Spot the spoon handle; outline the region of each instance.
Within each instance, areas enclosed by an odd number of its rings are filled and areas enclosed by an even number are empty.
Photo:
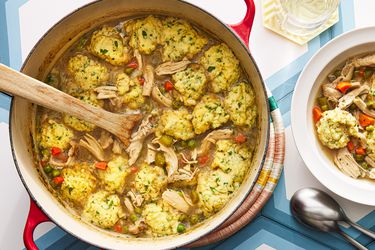
[[[70,114],[95,124],[101,127],[108,124],[102,124],[103,122],[111,119],[111,114],[101,109],[85,103],[48,85],[12,69],[0,63],[0,91],[4,91],[10,94],[19,96],[45,107],[56,111]]]
[[[22,97],[34,103],[59,112],[67,113],[76,117],[92,123],[114,134],[127,145],[129,141],[130,133],[136,121],[137,121],[142,117],[138,114],[128,114],[130,115],[112,113],[100,108],[87,104],[63,92],[48,85],[12,69],[0,63],[0,90],[10,94]]]
[[[352,221],[348,219],[346,222],[348,223],[356,229],[366,235],[374,239],[375,239],[375,233],[367,229]]]
[[[341,235],[350,243],[356,248],[362,250],[367,250],[367,248],[351,237],[342,231],[340,230],[337,232]]]

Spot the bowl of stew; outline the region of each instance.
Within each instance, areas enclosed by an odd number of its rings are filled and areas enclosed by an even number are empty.
[[[373,150],[373,134],[375,121],[374,102],[374,69],[375,64],[374,55],[374,42],[368,34],[374,32],[374,27],[368,27],[346,33],[334,39],[321,49],[308,63],[299,77],[292,103],[292,125],[293,135],[299,152],[308,168],[319,181],[332,191],[343,197],[356,202],[375,206],[375,200],[371,194],[375,191],[374,175],[375,167]]]
[[[133,128],[129,145],[125,145],[115,136],[102,129],[68,114],[51,111],[15,97],[12,102],[10,134],[16,165],[25,186],[37,204],[52,220],[70,233],[90,243],[104,248],[123,249],[172,248],[189,243],[212,231],[234,212],[252,188],[264,160],[269,134],[269,113],[265,88],[258,70],[246,48],[232,32],[209,14],[189,4],[179,1],[124,1],[120,4],[116,1],[97,1],[70,14],[50,30],[35,47],[24,64],[22,71],[88,104],[119,114],[142,114],[142,120]],[[189,18],[177,10],[192,14]]]

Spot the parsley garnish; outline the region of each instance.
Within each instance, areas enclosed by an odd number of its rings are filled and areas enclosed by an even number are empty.
[[[207,70],[209,71],[207,72],[211,72],[216,68],[214,66],[209,66]]]
[[[147,32],[143,30],[142,31],[142,35],[145,39],[147,36]]]
[[[106,49],[100,49],[100,53],[104,55],[105,54],[109,51]]]

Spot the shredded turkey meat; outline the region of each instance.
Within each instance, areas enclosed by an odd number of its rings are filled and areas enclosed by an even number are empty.
[[[104,151],[102,147],[98,141],[92,136],[89,134],[85,134],[81,140],[79,141],[79,145],[89,151],[94,157],[100,161],[105,161],[105,156]]]
[[[357,178],[361,176],[361,168],[357,162],[356,162],[351,153],[350,153],[346,147],[343,148],[338,150],[335,155],[334,160],[335,163],[341,171],[350,177],[355,178]]]
[[[149,115],[143,119],[137,131],[134,132],[131,137],[130,144],[126,150],[129,155],[129,165],[133,165],[135,163],[139,156],[143,146],[144,141],[146,137],[153,133],[155,129],[153,125],[153,122],[151,122],[152,115]]]
[[[117,93],[118,90],[116,86],[102,86],[95,88],[95,90],[98,93],[97,98],[98,99],[107,99],[116,98],[118,96]]]
[[[172,107],[172,100],[165,96],[161,93],[158,87],[154,86],[152,89],[151,96],[155,101],[167,107]]]
[[[146,65],[145,67],[144,74],[145,82],[144,82],[142,95],[145,96],[150,96],[152,91],[152,89],[154,85],[154,68],[150,65]]]
[[[180,211],[184,213],[188,213],[190,211],[192,202],[191,203],[191,199],[189,202],[186,201],[187,197],[186,195],[180,195],[180,193],[174,190],[168,189],[167,190],[163,192],[162,197],[163,200],[173,207]],[[185,192],[181,191],[179,192],[183,193]]]
[[[159,151],[163,152],[167,163],[167,172],[168,178],[169,180],[176,171],[177,171],[178,167],[178,158],[173,148],[164,146],[161,142],[160,144],[159,138],[156,138],[151,142],[158,145],[157,151]]]
[[[187,59],[183,59],[182,61],[176,62],[171,62],[171,61],[161,64],[156,68],[155,73],[160,76],[163,75],[168,75],[173,74],[184,70],[188,67],[187,66],[192,62]]]
[[[230,139],[231,138],[233,134],[233,130],[229,129],[218,129],[220,130],[215,130],[210,133],[204,138],[200,147],[198,151],[198,155],[203,155],[208,153],[210,149],[211,145],[213,145],[215,144],[217,140],[228,139]]]

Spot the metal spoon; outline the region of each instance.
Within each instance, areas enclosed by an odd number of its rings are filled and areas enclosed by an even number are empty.
[[[320,190],[313,188],[305,188],[296,192],[293,196],[291,202],[292,206],[292,210],[294,210],[302,216],[317,220],[324,220],[343,221],[347,223],[368,236],[375,239],[375,233],[363,227],[349,219],[339,204],[330,196],[326,193]]]
[[[300,213],[296,213],[296,210],[294,210],[292,205],[292,210],[291,210],[294,217],[300,222],[312,228],[320,230],[326,232],[336,232],[343,236],[348,242],[358,249],[364,250],[368,249],[367,248],[352,238],[341,230],[338,225],[337,221],[316,220],[303,216],[302,217]]]

